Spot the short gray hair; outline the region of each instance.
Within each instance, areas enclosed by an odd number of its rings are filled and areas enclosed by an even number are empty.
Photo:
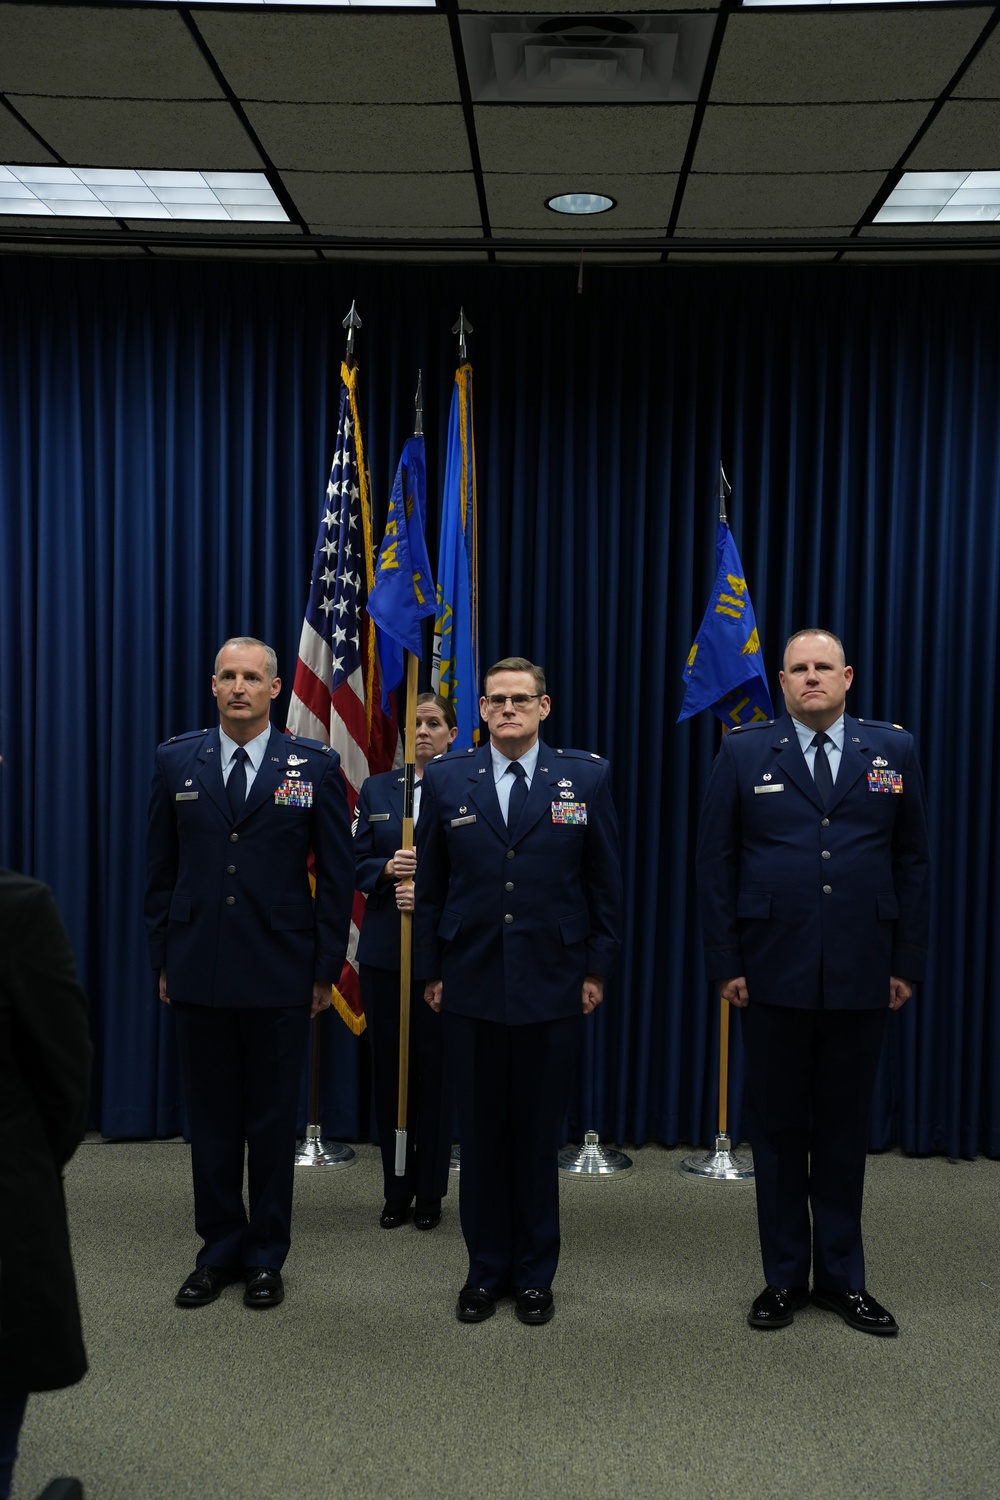
[[[791,644],[803,636],[812,635],[822,635],[835,643],[841,654],[842,661],[846,666],[846,655],[842,641],[835,633],[824,627],[807,627],[796,631],[787,639],[783,653],[783,663],[787,655],[788,650]]]
[[[220,659],[223,651],[230,647],[251,648],[259,648],[264,651],[266,659],[266,669],[268,680],[272,682],[278,674],[277,659],[275,650],[260,639],[244,636],[228,638],[219,649],[215,660],[214,673],[218,676]]]

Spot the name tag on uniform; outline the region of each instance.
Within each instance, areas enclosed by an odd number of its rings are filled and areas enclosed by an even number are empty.
[[[373,813],[368,815],[368,823],[387,821],[390,819],[390,814],[386,812],[387,813]]]
[[[306,781],[298,781],[284,780],[275,791],[274,801],[277,806],[308,808],[313,805],[313,783]]]
[[[175,800],[179,802],[182,801],[189,801],[198,800],[200,794],[196,791],[194,792],[182,792],[175,794]]]
[[[774,783],[776,784],[754,785],[754,794],[762,794],[780,792],[784,792],[784,784],[780,783]]]
[[[468,815],[450,820],[449,826],[453,828],[475,824],[477,820],[476,815]]]
[[[551,816],[553,824],[558,824],[574,826],[585,826],[587,822],[587,811],[586,804],[581,802],[565,802],[561,801],[551,803]]]
[[[896,794],[903,794],[903,780],[900,773],[890,770],[873,770],[868,772],[867,778],[869,791],[877,793]]]

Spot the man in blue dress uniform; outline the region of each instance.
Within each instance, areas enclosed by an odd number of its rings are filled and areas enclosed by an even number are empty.
[[[424,991],[429,1005],[443,1012],[446,1045],[458,1103],[461,1150],[460,1215],[470,1267],[455,1310],[460,1321],[478,1322],[494,1314],[498,1297],[514,1292],[516,1317],[528,1325],[544,1324],[553,1317],[552,1283],[559,1253],[557,1149],[579,1061],[583,1021],[602,1001],[605,978],[620,945],[621,885],[618,832],[606,760],[583,751],[551,749],[539,739],[539,726],[551,709],[542,669],[516,656],[499,662],[486,675],[480,709],[491,738],[484,748],[432,761],[425,771],[417,838],[415,971],[433,977]]]
[[[866,1291],[861,1214],[871,1103],[888,1012],[902,1007],[925,972],[930,885],[924,791],[912,737],[898,725],[858,721],[844,712],[853,673],[837,636],[811,628],[788,639],[780,679],[787,712],[773,723],[743,726],[725,735],[707,791],[699,833],[698,870],[707,973],[742,1016],[749,1129],[754,1156],[759,1231],[766,1287],[750,1309],[749,1325],[764,1330],[785,1327],[809,1300],[810,1264],[813,1276],[812,1301],[864,1333],[896,1335],[896,1319]]]
[[[219,709],[220,728],[175,737],[157,749],[148,823],[146,921],[151,963],[159,972],[159,998],[173,1007],[189,1114],[196,1227],[204,1242],[195,1270],[177,1292],[177,1305],[188,1308],[212,1302],[229,1281],[244,1279],[246,1305],[271,1308],[284,1298],[281,1269],[289,1248],[297,1106],[311,1016],[328,1007],[346,954],[354,881],[354,862],[346,792],[337,755],[325,744],[282,734],[269,723],[270,706],[280,690],[274,651],[253,637],[227,640],[218,655],[212,685]],[[242,1196],[245,1147],[248,1151],[249,1217]],[[315,900],[310,892],[309,852],[315,857]]]

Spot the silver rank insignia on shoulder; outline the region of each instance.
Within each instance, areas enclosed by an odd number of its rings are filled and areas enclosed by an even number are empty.
[[[286,774],[288,778],[300,778],[302,774],[299,770],[289,769]]]
[[[571,780],[567,779],[561,779],[558,783],[559,788],[570,788],[573,784]]]
[[[307,757],[300,757],[293,754],[286,759],[289,766],[297,766],[307,763]]]
[[[873,760],[872,764],[876,767],[888,767],[888,761],[879,755]]]

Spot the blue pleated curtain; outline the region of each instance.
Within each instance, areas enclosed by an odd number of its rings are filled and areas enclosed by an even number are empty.
[[[709,715],[677,727],[682,667],[713,578],[717,465],[722,458],[735,490],[730,505],[773,684],[785,635],[805,623],[825,623],[844,637],[856,674],[852,712],[902,722],[916,734],[927,780],[935,870],[930,976],[914,1002],[893,1018],[872,1126],[873,1147],[1000,1156],[1000,1039],[990,993],[1000,927],[993,826],[1000,517],[1000,291],[990,268],[779,267],[588,270],[578,295],[575,269],[191,264],[7,258],[0,291],[0,859],[53,885],[91,998],[97,1052],[93,1123],[112,1138],[172,1134],[184,1125],[171,1029],[146,960],[141,915],[145,810],[153,747],[162,737],[213,722],[209,682],[216,645],[229,633],[252,632],[275,644],[286,685],[277,708],[283,722],[335,427],[343,313],[358,299],[361,402],[379,527],[423,369],[432,557],[456,341],[447,333],[462,303],[472,319],[481,522],[483,662],[517,651],[546,664],[554,704],[547,737],[610,755],[622,827],[627,901],[624,956],[589,1035],[571,1128],[620,1141],[710,1142],[717,1114],[718,1008],[703,978],[692,869],[697,819],[719,733]],[[326,1133],[357,1140],[370,1132],[366,1049],[331,1016],[323,1026],[323,1122]],[[741,1053],[735,1037],[729,1125],[740,1133]]]

